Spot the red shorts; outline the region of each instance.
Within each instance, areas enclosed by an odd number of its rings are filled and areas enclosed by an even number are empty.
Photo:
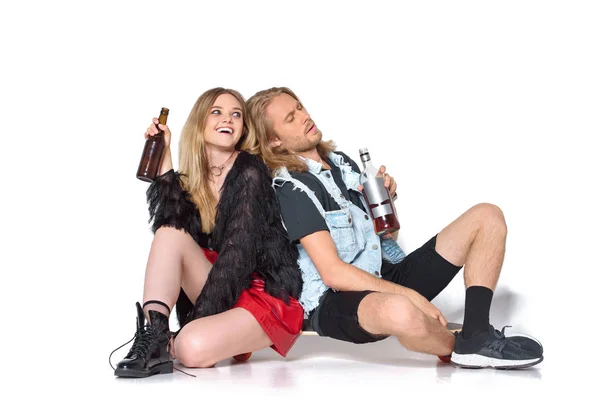
[[[272,342],[271,348],[284,357],[285,357],[300,335],[304,316],[304,311],[297,299],[290,298],[290,304],[288,305],[280,299],[275,298],[264,291],[264,281],[254,275],[250,288],[243,291],[234,307],[240,307],[250,312],[258,322]],[[206,256],[209,261],[214,264],[217,257],[217,253],[211,250],[203,249]]]

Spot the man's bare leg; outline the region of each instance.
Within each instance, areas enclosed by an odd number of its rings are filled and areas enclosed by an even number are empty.
[[[465,286],[483,286],[495,290],[504,258],[507,233],[507,228],[503,213],[497,206],[490,204],[478,204],[467,211],[446,227],[438,234],[435,249],[441,256],[454,265],[464,266]]]
[[[410,350],[435,355],[447,355],[451,353],[454,346],[455,339],[451,332],[437,320],[430,317],[424,313],[408,298],[402,295],[385,293],[370,293],[360,302],[357,313],[360,327],[374,335],[389,335],[396,336],[400,343]]]
[[[492,204],[478,204],[467,211],[439,233],[436,242],[436,250],[440,255],[453,264],[459,266],[464,265],[464,271],[466,291],[465,302],[465,314],[462,332],[456,339],[451,359],[454,364],[464,367],[475,368],[491,367],[504,369],[525,368],[535,365],[543,360],[543,348],[537,340],[525,336],[512,336],[509,340],[490,330],[489,316],[492,297],[497,284],[504,259],[507,230],[502,210]]]
[[[458,266],[464,266],[464,274],[466,290],[465,313],[463,332],[467,338],[477,331],[487,330],[489,323],[489,314],[493,293],[497,285],[504,258],[507,229],[503,213],[497,206],[483,203],[475,206],[468,210],[440,232],[437,237],[435,250],[444,258],[451,263]]]

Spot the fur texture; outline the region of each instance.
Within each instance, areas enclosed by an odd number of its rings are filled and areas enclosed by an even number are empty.
[[[154,234],[161,227],[172,227],[178,229],[182,229],[192,236],[194,240],[202,246],[204,246],[208,237],[202,233],[200,215],[198,209],[191,199],[191,195],[183,189],[180,173],[171,170],[166,173],[156,178],[149,187],[146,193],[149,209],[151,229]]]
[[[264,162],[258,157],[242,151],[238,156],[223,185],[221,198],[218,204],[214,230],[212,234],[212,247],[219,255],[198,298],[192,308],[190,304],[185,304],[185,296],[180,294],[177,304],[180,326],[194,319],[220,313],[233,308],[243,290],[249,288],[253,272],[265,281],[265,292],[289,304],[289,296],[298,299],[302,289],[302,277],[297,262],[299,253],[296,246],[290,243],[281,219],[277,197],[271,185],[271,176]],[[206,246],[206,234],[201,232],[200,215],[189,194],[183,190],[177,173],[170,171],[152,184],[147,193],[153,232],[162,226],[170,226],[187,231],[199,245]]]

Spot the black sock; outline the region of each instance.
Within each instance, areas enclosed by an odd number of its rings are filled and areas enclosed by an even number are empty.
[[[491,289],[481,286],[472,286],[467,288],[466,292],[464,321],[462,331],[462,336],[466,339],[470,338],[475,332],[482,331],[487,331],[489,324],[489,316],[493,292]]]

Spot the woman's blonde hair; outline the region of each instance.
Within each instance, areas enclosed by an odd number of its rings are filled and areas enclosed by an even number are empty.
[[[234,90],[218,87],[209,90],[202,94],[195,103],[182,130],[179,145],[179,170],[184,187],[190,194],[200,213],[203,232],[211,232],[215,225],[216,209],[218,201],[213,195],[209,183],[209,171],[210,165],[205,146],[204,133],[207,118],[213,105],[219,96],[223,94],[229,94],[235,97],[238,101],[242,110],[243,126],[243,132],[240,140],[236,145],[236,150],[246,150],[251,147],[255,147],[256,137],[249,132],[247,124],[247,111],[244,98],[240,93]]]
[[[277,135],[273,128],[273,124],[269,120],[266,115],[266,109],[274,98],[283,94],[287,94],[302,104],[298,97],[288,87],[274,87],[256,93],[247,102],[248,117],[247,120],[250,134],[256,141],[250,151],[261,156],[269,168],[273,171],[281,167],[285,167],[290,171],[306,172],[308,167],[294,152],[271,146],[272,140],[276,139]],[[326,159],[329,155],[336,147],[333,141],[325,141],[321,140],[317,146],[317,150],[322,159]]]

